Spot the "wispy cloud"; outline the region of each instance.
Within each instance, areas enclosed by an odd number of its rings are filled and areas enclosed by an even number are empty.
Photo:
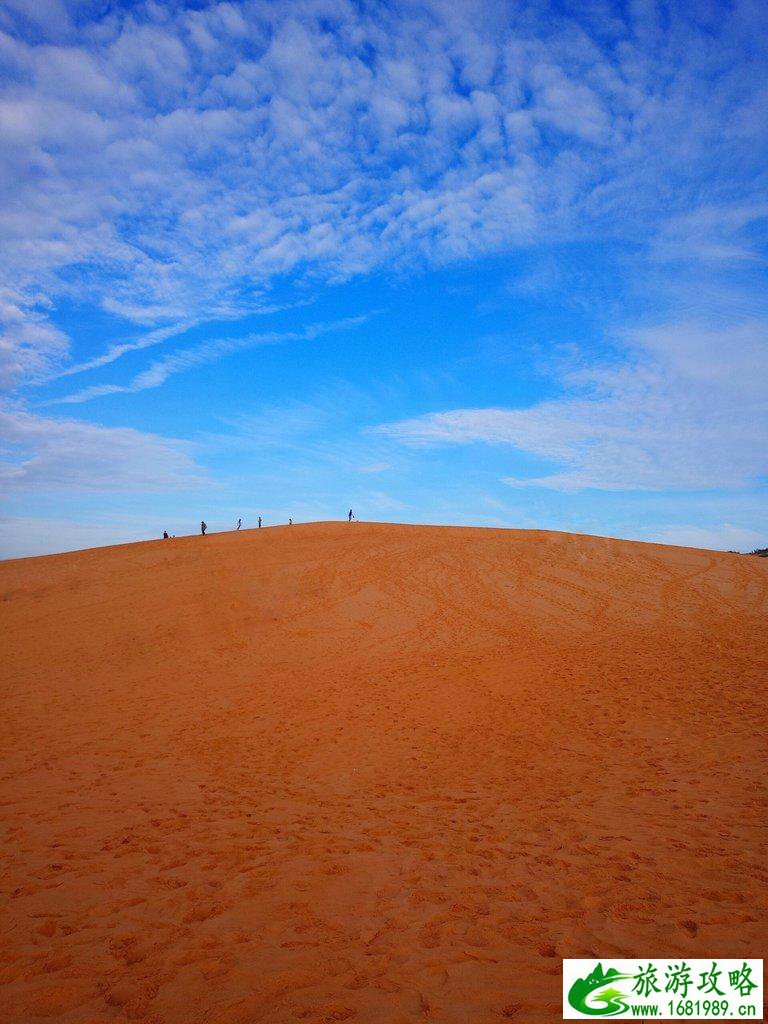
[[[746,487],[768,473],[764,439],[768,434],[768,325],[758,322],[718,331],[692,324],[671,324],[624,334],[633,347],[617,361],[571,371],[560,381],[567,388],[564,397],[521,409],[456,409],[380,426],[378,432],[411,446],[480,443],[508,445],[554,463],[558,468],[542,477],[505,479],[512,487],[535,486],[571,491],[593,488],[605,490],[690,490]]]
[[[765,256],[758,248],[744,243],[745,230],[768,219],[768,202],[753,202],[698,206],[691,210],[668,219],[662,226],[651,248],[651,256],[662,261],[702,261],[718,263],[765,262]]]
[[[189,319],[152,330],[130,341],[111,344],[101,355],[60,369],[46,378],[46,382],[101,368],[114,362],[129,353],[143,350],[160,345],[169,339],[186,333],[205,321],[199,319]],[[255,305],[250,308],[242,307],[217,311],[217,320],[241,320],[247,315],[267,315],[310,304],[311,300],[306,299],[286,304],[263,304]]]
[[[251,333],[241,337],[222,338],[208,341],[196,346],[178,351],[154,362],[125,385],[108,384],[91,386],[46,403],[50,405],[61,404],[80,404],[98,397],[121,393],[133,393],[159,387],[171,376],[214,362],[226,356],[259,346],[285,343],[291,341],[308,341],[336,331],[351,329],[365,322],[373,314],[363,314],[328,323],[311,325],[299,331],[287,332]]]
[[[128,491],[164,491],[206,484],[206,476],[195,463],[192,455],[193,447],[187,442],[127,428],[115,428],[63,418],[46,418],[12,408],[0,409],[0,435],[4,439],[0,454],[0,490],[5,497],[15,491],[34,490],[41,494],[47,491],[93,492]]]
[[[48,321],[44,311],[37,307],[31,307],[19,293],[10,288],[0,288],[0,390],[8,389],[19,379],[33,380],[41,378],[66,355],[69,349],[69,339],[66,334]]]
[[[63,369],[53,375],[53,379],[59,379],[102,367],[110,364],[129,352],[140,351],[160,344],[169,339],[185,333],[195,325],[196,321],[188,321],[153,330],[133,341],[110,345],[105,352],[98,356],[70,366]]]

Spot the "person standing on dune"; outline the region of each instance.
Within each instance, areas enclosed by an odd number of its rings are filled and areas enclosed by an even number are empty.
[[[207,523],[206,525],[205,521],[201,521],[201,534],[204,536],[206,532],[207,528]]]
[[[350,509],[348,515],[348,522],[351,522],[353,519],[353,511],[354,510]]]
[[[262,526],[262,518],[260,515],[258,518],[258,528],[260,529]]]
[[[240,531],[242,523],[242,519],[240,518],[239,518],[237,523],[236,530]]]

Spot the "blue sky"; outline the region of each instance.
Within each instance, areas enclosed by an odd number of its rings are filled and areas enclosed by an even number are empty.
[[[748,549],[768,543],[768,144],[768,9],[763,2],[491,2],[347,3],[340,0],[222,3],[130,3],[7,0],[0,11],[0,552],[7,557],[194,531],[203,516],[213,530],[245,525],[343,517],[351,505],[361,519],[567,530],[717,548]]]

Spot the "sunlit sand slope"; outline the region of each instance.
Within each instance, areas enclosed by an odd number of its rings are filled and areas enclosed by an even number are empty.
[[[3,1023],[145,1021],[154,1024],[253,1024],[259,1022],[555,1021],[560,1018],[560,958],[568,956],[762,956],[768,949],[767,680],[768,560],[557,533],[345,524],[317,524],[132,545],[0,564],[2,636],[2,925],[0,1013]]]

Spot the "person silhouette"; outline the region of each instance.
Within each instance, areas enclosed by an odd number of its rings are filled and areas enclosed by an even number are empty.
[[[350,509],[348,515],[348,522],[351,522],[353,519],[353,511],[354,510]]]
[[[236,530],[240,531],[242,523],[242,519],[240,518],[239,518],[237,523]]]
[[[166,529],[163,534],[163,539],[169,539],[169,535]]]
[[[206,525],[205,521],[201,521],[201,534],[204,536],[206,532],[207,528],[207,523]]]
[[[260,515],[258,518],[258,528],[260,529],[262,526],[262,518]]]
[[[288,526],[289,525],[293,525],[293,523],[292,518],[289,518]]]

